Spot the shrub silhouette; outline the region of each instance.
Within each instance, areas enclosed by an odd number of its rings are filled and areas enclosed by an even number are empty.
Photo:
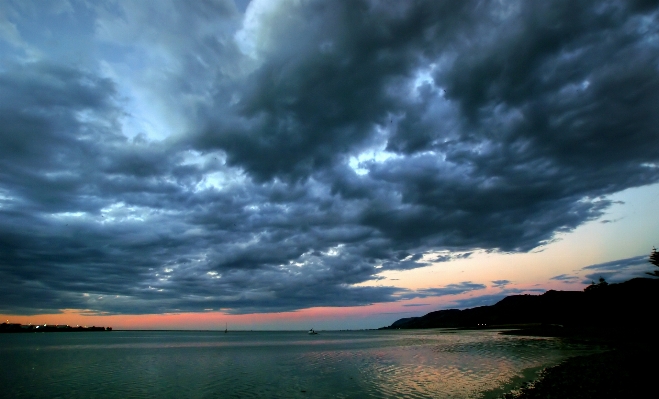
[[[592,292],[596,290],[600,290],[608,286],[608,284],[603,277],[599,277],[599,283],[591,282],[591,285],[590,285],[583,290],[586,292]]]
[[[659,267],[659,254],[654,246],[653,248],[648,261],[654,265],[658,267]],[[659,277],[659,270],[656,270],[652,272],[647,272],[646,274],[657,277]]]

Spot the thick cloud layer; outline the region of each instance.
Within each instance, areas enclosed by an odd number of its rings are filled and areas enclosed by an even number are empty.
[[[78,309],[96,313],[139,313],[220,310],[236,313],[285,311],[315,306],[352,306],[410,298],[447,295],[484,288],[483,282],[468,282],[414,292],[391,286],[363,286],[386,270],[403,270],[469,256],[473,250],[528,251],[602,214],[611,203],[607,195],[659,181],[659,8],[652,2],[527,2],[253,1],[247,5],[221,0],[200,3],[179,1],[135,2],[4,2],[0,9],[0,116],[0,312],[25,313]]]

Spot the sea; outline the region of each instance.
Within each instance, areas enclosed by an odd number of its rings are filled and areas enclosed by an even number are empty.
[[[303,331],[122,331],[0,334],[0,397],[5,398],[474,398],[485,399],[494,398],[536,376],[542,368],[554,365],[569,357],[597,352],[599,348],[555,338],[542,338],[502,335],[492,330],[459,331],[446,329],[416,330],[319,331],[315,336]]]

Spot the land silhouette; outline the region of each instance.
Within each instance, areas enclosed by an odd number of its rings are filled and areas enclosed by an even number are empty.
[[[650,367],[651,362],[659,357],[659,348],[656,344],[656,308],[659,298],[659,278],[636,278],[621,283],[610,284],[600,277],[598,284],[594,282],[582,291],[548,291],[540,295],[511,295],[492,305],[462,310],[452,309],[431,312],[423,316],[400,319],[384,329],[451,328],[472,329],[495,328],[517,328],[503,331],[502,334],[561,337],[568,340],[587,340],[609,349],[601,353],[570,358],[556,366],[543,370],[539,378],[498,397],[507,399],[563,398],[591,398],[595,399],[648,397],[648,393],[656,391],[655,367]],[[654,247],[648,260],[653,265],[659,267],[659,255]],[[659,277],[659,269],[645,274],[655,277]]]
[[[466,328],[470,329],[489,328],[520,328],[509,333],[555,336],[588,335],[622,339],[631,334],[651,334],[656,312],[656,305],[659,301],[659,279],[647,278],[635,278],[622,283],[609,284],[603,279],[587,287],[582,291],[561,291],[551,290],[539,295],[510,295],[491,306],[482,306],[463,310],[451,309],[435,311],[419,317],[402,318],[381,329]]]
[[[88,327],[78,326],[74,327],[67,325],[50,325],[46,324],[42,325],[25,325],[17,323],[10,323],[6,322],[1,324],[0,325],[0,333],[29,333],[52,332],[87,332],[108,331],[112,331],[112,327],[106,327],[94,326]]]

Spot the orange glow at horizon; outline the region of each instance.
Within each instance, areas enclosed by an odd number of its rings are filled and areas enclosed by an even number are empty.
[[[319,329],[343,329],[346,324],[354,329],[383,327],[402,317],[418,316],[437,310],[456,307],[453,301],[501,293],[499,289],[489,287],[485,289],[472,291],[456,295],[420,298],[352,307],[319,307],[278,313],[231,314],[220,312],[203,312],[131,315],[92,315],[74,310],[64,310],[59,314],[19,315],[0,315],[3,322],[27,324],[50,324],[112,327],[115,330],[224,330],[226,325],[231,330],[305,330],[312,327]],[[581,287],[569,286],[561,282],[554,282],[550,284],[543,284],[542,289],[577,290]],[[528,290],[539,287],[515,285],[507,286],[521,290]],[[539,294],[539,292],[527,291],[531,293]]]

